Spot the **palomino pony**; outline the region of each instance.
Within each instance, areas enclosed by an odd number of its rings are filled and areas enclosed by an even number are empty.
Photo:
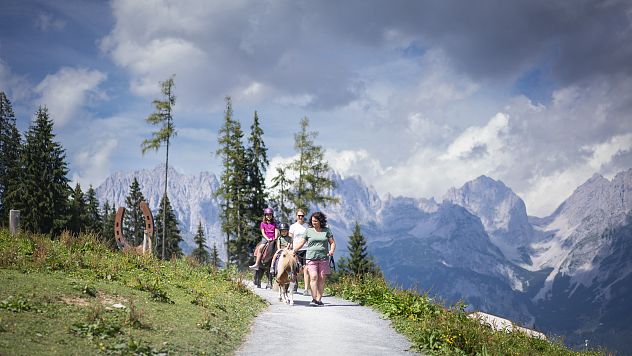
[[[267,241],[260,252],[262,255],[259,268],[254,272],[253,280],[255,285],[259,288],[261,288],[261,281],[264,274],[267,276],[267,280],[266,289],[272,289],[273,279],[270,269],[273,257],[276,251],[276,241]]]
[[[277,260],[276,271],[276,280],[279,287],[279,300],[291,305],[294,305],[293,296],[293,292],[294,286],[297,282],[297,275],[300,268],[296,254],[292,250],[284,249],[278,252],[280,255]]]

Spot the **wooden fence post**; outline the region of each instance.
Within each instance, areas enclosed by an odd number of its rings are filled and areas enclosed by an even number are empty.
[[[11,234],[15,234],[19,231],[20,227],[20,210],[12,210],[14,209],[10,210],[9,219],[9,224],[10,232]]]

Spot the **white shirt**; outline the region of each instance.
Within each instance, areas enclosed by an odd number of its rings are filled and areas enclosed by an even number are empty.
[[[293,238],[293,243],[296,247],[298,240],[303,238],[305,234],[307,228],[307,224],[305,223],[296,222],[291,225],[289,229],[289,233]],[[306,250],[307,248],[307,244],[304,244],[302,248],[299,250]]]

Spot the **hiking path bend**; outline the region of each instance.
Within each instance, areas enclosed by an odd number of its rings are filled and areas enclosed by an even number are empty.
[[[278,291],[274,290],[254,287],[251,282],[247,285],[257,294],[269,302],[268,308],[255,318],[248,336],[243,345],[236,351],[236,355],[284,355],[293,353],[304,356],[321,355],[419,355],[410,350],[411,344],[405,337],[397,333],[392,327],[389,320],[385,319],[377,312],[367,307],[335,297],[323,297],[324,306],[309,306],[312,297],[294,293],[294,306],[288,305],[278,300]]]

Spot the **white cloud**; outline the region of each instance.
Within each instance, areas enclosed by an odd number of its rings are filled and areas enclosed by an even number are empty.
[[[84,190],[91,184],[95,187],[105,180],[110,173],[110,157],[118,146],[118,139],[111,138],[97,142],[84,148],[77,153],[73,159],[73,174],[72,182],[81,184]]]
[[[491,119],[485,127],[469,127],[448,146],[447,152],[439,157],[440,160],[454,161],[467,158],[471,156],[488,155],[500,154],[504,146],[503,136],[507,133],[509,122],[509,118],[504,113],[499,113]]]
[[[86,105],[88,100],[105,96],[98,89],[99,84],[107,78],[106,74],[96,70],[90,70],[83,68],[75,68],[63,67],[56,74],[48,75],[35,87],[35,92],[40,96],[38,104],[48,107],[52,119],[54,120],[57,127],[62,127],[77,116],[80,110]]]
[[[59,19],[54,18],[51,14],[42,12],[35,18],[35,26],[42,31],[46,32],[51,31],[59,31],[65,28],[66,22]]]

